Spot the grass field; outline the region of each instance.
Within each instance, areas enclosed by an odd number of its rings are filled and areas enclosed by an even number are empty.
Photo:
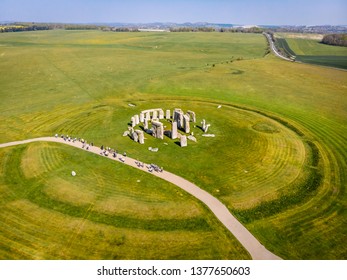
[[[99,145],[111,146],[145,162],[154,162],[168,170],[190,180],[220,199],[268,249],[285,259],[346,259],[346,205],[347,131],[346,72],[281,61],[271,56],[264,57],[267,42],[262,35],[248,34],[190,33],[108,33],[92,31],[49,31],[0,35],[0,96],[0,143],[60,133],[82,137]],[[196,259],[250,258],[245,251],[204,206],[175,187],[132,169],[54,144],[31,144],[26,146],[1,149],[1,218],[1,258],[122,259],[145,258]],[[212,125],[209,132],[216,134],[216,138],[203,138],[198,127],[192,128],[199,141],[183,149],[167,137],[163,142],[147,136],[146,143],[142,146],[122,136],[132,115],[145,109],[157,108],[193,110],[197,113],[197,126],[203,118]],[[148,146],[159,147],[159,153],[148,152]],[[77,167],[78,177],[67,176]],[[161,247],[162,240],[172,240]],[[60,255],[59,246],[65,248]]]
[[[3,164],[1,176],[0,253],[2,259],[157,259],[213,259],[248,258],[247,253],[229,233],[217,223],[212,215],[195,200],[170,185],[140,171],[127,168],[120,164],[115,164],[103,159],[72,148],[54,144],[38,143],[0,151]],[[76,170],[78,176],[70,177],[71,170]]]
[[[278,38],[278,42],[281,48],[282,48],[288,53],[292,55],[296,56],[296,61],[307,63],[340,68],[347,69],[347,47],[331,46],[320,43],[320,40],[309,38],[296,38],[290,34],[281,34],[282,38]]]

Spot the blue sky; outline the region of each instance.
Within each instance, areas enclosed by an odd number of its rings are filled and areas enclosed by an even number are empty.
[[[19,21],[52,22],[86,23],[97,22],[122,22],[131,23],[166,22],[203,22],[246,24],[315,25],[327,24],[336,25],[347,25],[347,0],[341,0],[160,0],[62,0],[0,0],[0,21],[13,20]]]

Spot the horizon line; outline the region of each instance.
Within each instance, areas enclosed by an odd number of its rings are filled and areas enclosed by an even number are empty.
[[[181,25],[188,24],[201,24],[222,25],[245,26],[280,26],[278,27],[285,26],[299,26],[297,27],[304,26],[308,27],[321,26],[347,26],[347,24],[331,24],[327,23],[315,24],[274,24],[276,23],[271,24],[239,23],[224,23],[220,22],[220,23],[216,22],[200,21],[193,22],[193,21],[178,22],[168,21],[162,21],[140,22],[114,22],[110,21],[100,22],[77,22],[55,21],[36,21],[14,20],[1,20],[0,22],[1,24],[6,23],[30,23],[53,24],[78,24],[82,25],[91,24],[97,25],[108,24],[126,24],[130,25],[153,24],[177,24]]]

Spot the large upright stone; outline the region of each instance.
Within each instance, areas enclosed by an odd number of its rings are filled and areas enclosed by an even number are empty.
[[[188,115],[183,115],[183,128],[185,132],[186,133],[190,133],[190,116]]]
[[[178,135],[177,134],[177,123],[178,122],[174,121],[172,123],[171,137],[172,139],[176,139]]]
[[[146,113],[145,119],[146,117],[147,121],[150,121],[151,119],[150,113],[148,110]]]
[[[157,119],[158,117],[158,112],[159,111],[155,110],[153,112],[153,119]]]
[[[135,127],[136,123],[135,125],[136,121],[135,123],[135,119],[134,115],[131,119],[132,128],[133,127]]]
[[[162,119],[164,119],[164,112],[161,108],[159,111],[159,117],[160,121]]]
[[[184,127],[184,113],[182,113],[184,112],[180,113],[179,118],[178,127],[181,129],[185,128]]]
[[[145,117],[144,113],[140,113],[140,122],[143,123],[144,121],[144,117],[145,119],[144,115]]]
[[[138,141],[140,144],[144,144],[144,135],[143,131],[139,130],[134,131],[137,133],[138,137]]]
[[[136,142],[138,142],[138,135],[136,131],[135,131],[133,132],[132,133],[132,139]]]
[[[180,139],[180,146],[182,147],[186,147],[187,145],[187,136],[183,135],[182,135]]]
[[[148,120],[146,117],[144,120],[144,129],[147,130],[148,130]]]
[[[135,115],[134,118],[135,116],[135,125],[138,125],[140,121],[139,120],[139,115]]]
[[[176,108],[175,110],[174,108],[173,117],[174,121],[178,122],[179,121],[179,117],[182,112],[182,110],[178,108]]]
[[[164,139],[164,128],[162,123],[158,121],[153,121],[152,119],[152,133],[153,137],[160,139]]]
[[[196,120],[196,116],[195,112],[188,110],[187,113],[190,117],[190,121],[194,122],[195,124]]]
[[[170,119],[171,117],[171,111],[170,110],[166,110],[166,119]]]

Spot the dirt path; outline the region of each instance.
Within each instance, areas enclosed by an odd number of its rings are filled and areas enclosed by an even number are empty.
[[[153,171],[151,174],[169,182],[174,184],[192,195],[204,203],[225,226],[239,241],[251,255],[253,259],[260,260],[279,260],[280,258],[269,251],[239,222],[220,201],[207,192],[190,182],[181,177],[167,171],[159,172]],[[35,142],[45,141],[46,142],[53,142],[65,144],[81,149],[83,144],[77,141],[75,143],[66,141],[62,138],[48,137],[43,137],[41,138],[37,138],[0,144],[0,148],[13,146]],[[147,165],[146,163],[143,167],[139,167],[133,158],[120,156],[123,160],[122,162],[119,155],[116,159],[110,155],[106,158],[115,160],[146,172],[148,172]],[[100,148],[93,146],[95,147],[90,147],[88,151],[103,157],[106,157],[100,154]]]

